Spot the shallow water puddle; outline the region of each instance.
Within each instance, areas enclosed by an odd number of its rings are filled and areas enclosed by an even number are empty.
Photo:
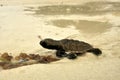
[[[110,23],[104,22],[95,21],[81,20],[76,20],[78,21],[74,20],[69,20],[62,19],[58,20],[54,20],[50,21],[49,25],[50,24],[51,24],[55,26],[63,28],[71,26],[74,26],[76,29],[85,33],[96,34],[102,33],[106,32],[109,28],[111,28],[112,25]]]

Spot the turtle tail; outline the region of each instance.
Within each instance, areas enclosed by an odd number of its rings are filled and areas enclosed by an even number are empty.
[[[86,52],[91,52],[97,56],[101,55],[102,53],[102,51],[98,48],[94,48],[89,50]]]

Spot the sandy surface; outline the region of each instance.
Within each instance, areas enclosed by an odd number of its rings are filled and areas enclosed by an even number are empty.
[[[10,0],[11,1],[0,0],[0,53],[7,52],[12,53],[12,55],[18,55],[18,53],[23,52],[29,53],[48,54],[53,54],[54,56],[54,51],[52,51],[42,48],[39,44],[40,39],[36,36],[40,35],[43,38],[51,38],[59,40],[59,39],[68,38],[76,39],[88,42],[89,43],[96,47],[100,48],[103,52],[102,56],[97,57],[90,53],[89,53],[84,56],[82,56],[75,60],[69,60],[65,58],[59,61],[53,63],[47,64],[38,64],[27,66],[17,68],[9,70],[1,70],[0,75],[0,80],[81,80],[120,80],[120,45],[120,10],[120,4],[119,0],[107,0],[104,2],[95,2],[98,1],[102,1],[100,0],[73,0],[63,0],[65,1],[51,0],[53,1],[47,0],[42,1],[34,0],[35,1],[29,0],[20,0],[22,1]],[[66,6],[65,4],[69,4],[71,6]],[[46,7],[42,7],[46,5],[50,5]]]

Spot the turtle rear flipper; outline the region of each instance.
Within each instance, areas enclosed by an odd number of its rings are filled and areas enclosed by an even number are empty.
[[[96,55],[98,56],[102,54],[102,51],[98,48],[94,48],[89,50],[86,52],[91,52]]]

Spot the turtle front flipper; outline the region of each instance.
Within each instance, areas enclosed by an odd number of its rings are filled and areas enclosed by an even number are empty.
[[[60,58],[65,57],[68,55],[64,52],[66,51],[57,50],[56,55],[56,56]]]
[[[91,52],[96,55],[98,56],[102,54],[102,51],[98,48],[94,48],[89,50],[86,52]]]
[[[76,59],[77,58],[77,54],[73,53],[69,53],[68,55],[67,53],[67,58],[70,59]]]

